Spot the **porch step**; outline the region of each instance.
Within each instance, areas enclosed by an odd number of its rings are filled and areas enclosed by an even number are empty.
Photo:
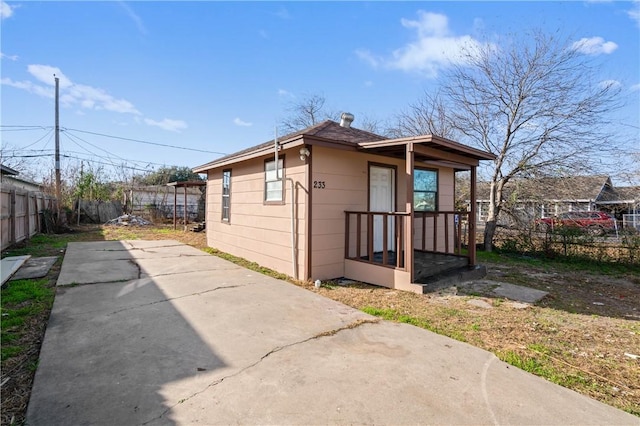
[[[414,278],[415,282],[422,282],[433,276],[438,276],[449,271],[467,268],[469,264],[468,258],[459,256],[446,255],[435,253],[416,252],[414,255],[414,264],[415,274]]]
[[[416,284],[422,285],[422,293],[426,294],[457,285],[463,282],[471,281],[481,279],[485,277],[487,273],[486,267],[483,265],[477,265],[472,267],[468,266],[453,269],[434,275],[428,276],[416,281]]]

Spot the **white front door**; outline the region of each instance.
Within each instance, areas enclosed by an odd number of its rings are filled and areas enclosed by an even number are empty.
[[[370,178],[369,187],[369,210],[375,212],[393,212],[395,204],[395,171],[393,168],[378,166],[370,166],[369,173]],[[376,215],[374,218],[373,242],[374,248],[374,252],[379,252],[383,250],[383,216]],[[388,221],[387,250],[394,250],[394,217],[389,216]]]

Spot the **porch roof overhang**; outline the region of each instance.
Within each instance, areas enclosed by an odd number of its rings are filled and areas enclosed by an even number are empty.
[[[411,137],[359,143],[359,149],[378,154],[402,159],[406,158],[407,147],[413,152],[417,163],[434,164],[446,165],[459,170],[468,170],[470,167],[478,165],[480,160],[492,160],[496,158],[494,154],[471,147],[443,138],[432,135],[422,135],[424,136]]]
[[[330,139],[315,135],[297,134],[290,138],[279,140],[278,145],[280,151],[304,145],[324,146],[337,149],[356,151],[363,151],[402,159],[406,158],[406,148],[408,144],[415,155],[415,161],[420,163],[445,165],[460,170],[467,170],[472,166],[477,166],[480,160],[494,160],[496,155],[443,138],[431,135],[393,139],[386,139],[368,142],[353,142]],[[240,162],[260,157],[274,153],[275,141],[265,143],[213,161],[193,169],[197,173],[206,173],[207,170],[224,167]]]

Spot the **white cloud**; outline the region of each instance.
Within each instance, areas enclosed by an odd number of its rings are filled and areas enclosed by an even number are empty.
[[[18,6],[11,6],[5,2],[3,0],[0,4],[0,19],[3,19],[7,18],[12,17],[14,9]]]
[[[420,21],[415,21],[403,18],[401,20],[401,24],[406,28],[415,28],[418,32],[418,38],[425,38],[430,36],[443,37],[449,35],[448,22],[448,17],[444,15],[440,14],[426,12],[419,10],[418,13]]]
[[[282,19],[287,20],[291,19],[292,17],[288,10],[286,8],[282,7],[274,15]]]
[[[376,55],[365,49],[360,49],[355,52],[358,57],[374,68],[381,66],[393,69],[398,69],[408,72],[419,72],[428,77],[436,77],[439,71],[455,64],[463,64],[466,60],[465,54],[473,53],[483,47],[480,42],[469,35],[456,36],[449,28],[447,15],[432,13],[418,10],[418,20],[401,19],[402,26],[416,32],[415,40],[400,48],[393,51],[390,58],[384,58]]]
[[[630,90],[631,92],[640,91],[640,83],[636,84],[635,84],[630,87]]]
[[[8,78],[3,78],[1,83],[7,85],[27,91],[43,97],[52,98],[54,97],[55,76],[59,78],[60,96],[60,101],[63,106],[72,107],[77,106],[84,109],[106,110],[114,112],[141,115],[132,103],[124,99],[117,99],[102,89],[86,85],[73,83],[58,67],[36,64],[32,64],[27,66],[27,71],[39,81],[46,84],[47,86],[38,85],[30,81],[14,81]]]
[[[128,100],[114,97],[103,89],[83,84],[74,83],[57,67],[47,65],[33,64],[27,66],[27,71],[37,80],[45,85],[37,84],[31,81],[14,81],[9,78],[0,78],[0,84],[17,88],[47,98],[55,98],[54,88],[55,84],[54,74],[59,78],[60,94],[60,102],[62,106],[78,108],[76,114],[84,114],[83,110],[103,110],[130,115],[137,124],[143,122],[150,126],[155,126],[169,131],[178,132],[188,127],[187,123],[181,120],[165,119],[158,121],[143,117],[141,112]]]
[[[12,61],[16,61],[18,60],[18,56],[16,55],[7,55],[1,52],[0,53],[0,58],[3,59],[7,59]]]
[[[102,89],[80,84],[72,84],[60,98],[61,102],[65,105],[73,105],[77,104],[86,109],[104,110],[121,113],[127,113],[137,115],[141,113],[127,100],[121,99],[117,99],[107,93]]]
[[[64,88],[72,86],[73,83],[65,76],[59,68],[46,65],[41,65],[35,64],[33,65],[28,65],[27,69],[29,73],[33,75],[37,79],[42,82],[50,85],[55,87],[55,77],[59,77],[59,87]]]
[[[184,121],[180,120],[175,120],[166,118],[161,121],[156,121],[145,117],[144,121],[147,125],[159,127],[165,130],[176,132],[181,132],[179,131],[185,129],[189,126]]]
[[[128,16],[135,24],[138,30],[141,34],[145,35],[147,34],[147,30],[142,20],[134,11],[130,6],[123,1],[117,1],[124,10]]]
[[[283,97],[294,98],[295,96],[290,92],[284,89],[278,89],[278,96]]]
[[[249,127],[253,125],[253,123],[244,121],[239,118],[235,118],[233,122],[234,122],[235,125],[245,127]]]
[[[384,59],[380,57],[378,57],[373,54],[368,50],[364,49],[359,49],[355,51],[355,52],[358,57],[365,62],[367,62],[373,69],[377,68]]]
[[[592,37],[590,38],[583,38],[578,41],[573,43],[572,48],[577,51],[584,54],[590,55],[609,54],[616,50],[618,46],[616,43],[610,41],[606,41],[601,37]]]
[[[54,98],[55,94],[53,88],[37,85],[30,81],[14,81],[9,78],[2,78],[0,81],[1,85],[6,85],[20,89],[25,90],[28,92],[44,97],[49,98]]]
[[[634,20],[639,27],[640,27],[640,2],[639,0],[635,0],[632,4],[632,8],[631,9],[627,11],[628,16],[633,20]]]
[[[82,108],[89,109],[106,110],[121,113],[141,114],[130,102],[123,99],[117,99],[112,96],[101,89],[81,84],[75,84],[67,77],[62,72],[59,68],[47,65],[28,65],[28,72],[40,81],[51,85],[55,85],[54,75],[59,78],[59,84],[61,91],[60,101],[65,106],[73,106],[78,105]]]

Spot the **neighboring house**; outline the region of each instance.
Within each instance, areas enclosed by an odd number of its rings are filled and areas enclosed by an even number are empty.
[[[31,192],[42,192],[43,190],[42,185],[38,184],[26,179],[18,178],[18,172],[4,165],[0,165],[0,181],[3,188],[9,188],[18,189]]]
[[[612,204],[616,211],[621,213],[622,224],[623,228],[634,228],[640,231],[640,186],[630,186],[626,187],[618,187],[614,189],[618,197]]]
[[[621,219],[623,214],[628,214],[638,209],[638,200],[637,187],[621,188],[615,188],[609,176],[603,175],[584,176],[550,177],[532,179],[518,179],[510,181],[505,187],[502,198],[507,202],[505,211],[510,214],[502,215],[501,224],[506,225],[513,223],[532,223],[534,219],[555,216],[565,212],[584,211],[605,211]],[[477,217],[479,222],[486,222],[489,202],[489,183],[483,182],[478,184],[477,195]]]
[[[0,248],[3,250],[11,245],[29,238],[47,227],[50,222],[46,222],[42,214],[44,210],[53,211],[56,205],[54,197],[44,194],[42,186],[33,182],[18,177],[18,172],[4,165],[0,165]]]
[[[475,244],[470,244],[467,251],[462,250],[462,241],[475,241],[475,224],[462,228],[470,212],[454,212],[454,176],[457,171],[471,171],[472,195],[475,188],[476,168],[481,160],[492,160],[494,155],[449,140],[429,135],[391,140],[350,126],[353,115],[343,114],[342,123],[326,121],[279,139],[276,144],[272,141],[232,154],[195,168],[194,172],[207,174],[206,228],[208,245],[302,280],[346,278],[398,289],[423,292],[421,283],[448,266],[476,266]]]
[[[612,212],[626,214],[640,214],[640,186],[630,186],[626,187],[614,187],[614,196],[608,199],[603,199],[598,201],[597,205],[603,208],[609,208]]]

